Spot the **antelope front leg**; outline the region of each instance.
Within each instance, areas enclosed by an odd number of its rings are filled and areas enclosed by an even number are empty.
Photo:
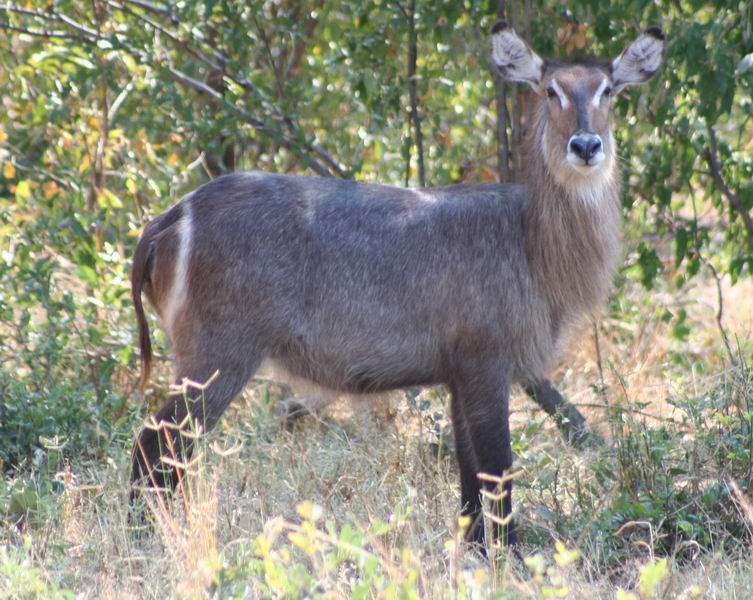
[[[458,368],[455,374],[455,381],[451,387],[453,394],[453,423],[458,441],[458,457],[461,475],[464,514],[471,516],[473,520],[467,535],[468,541],[484,545],[484,529],[481,514],[481,491],[485,490],[491,499],[492,528],[494,539],[500,539],[507,545],[515,545],[517,540],[514,525],[511,520],[512,506],[512,480],[506,478],[512,470],[512,455],[509,422],[509,378],[503,365],[495,362],[482,366],[478,363],[472,366]],[[472,449],[472,460],[467,456]]]

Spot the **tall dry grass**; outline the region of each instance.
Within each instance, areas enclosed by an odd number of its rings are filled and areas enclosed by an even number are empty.
[[[629,467],[645,469],[635,477],[660,477],[673,468],[684,449],[701,448],[677,404],[693,397],[753,399],[743,364],[731,364],[716,329],[715,288],[711,282],[681,295],[628,291],[597,330],[600,350],[597,358],[593,329],[588,330],[555,378],[563,392],[581,406],[608,443],[578,452],[564,443],[550,422],[518,393],[513,400],[516,464],[520,471],[515,490],[516,517],[520,525],[522,562],[499,549],[486,560],[459,543],[464,523],[458,521],[458,478],[452,456],[438,451],[436,432],[446,424],[445,391],[422,392],[414,402],[400,402],[391,421],[359,408],[335,406],[328,414],[303,418],[290,432],[281,426],[273,408],[283,394],[279,386],[258,382],[248,388],[213,434],[201,442],[176,495],[169,502],[150,500],[154,531],[137,538],[128,524],[127,504],[129,431],[106,462],[68,464],[60,473],[35,475],[41,490],[44,477],[56,478],[60,492],[46,496],[22,518],[3,522],[0,540],[0,598],[64,597],[66,589],[83,598],[319,597],[385,597],[746,598],[753,587],[753,565],[747,552],[753,535],[724,529],[735,510],[738,524],[751,528],[750,488],[730,478],[729,504],[717,509],[700,504],[692,534],[713,533],[710,543],[668,538],[660,518],[627,518],[617,509],[621,486],[616,474],[631,474]],[[725,290],[724,324],[731,339],[740,341],[740,357],[750,356],[751,285]],[[709,456],[698,456],[693,471],[672,481],[702,494],[727,475],[713,471]],[[684,339],[672,335],[676,323],[661,316],[666,308],[676,313],[680,306],[687,309],[690,332]],[[667,465],[650,462],[651,443],[668,447]],[[601,467],[614,470],[615,479],[599,485]],[[620,452],[633,452],[634,465],[622,465]],[[629,446],[645,438],[647,448]],[[664,427],[668,436],[651,438]]]

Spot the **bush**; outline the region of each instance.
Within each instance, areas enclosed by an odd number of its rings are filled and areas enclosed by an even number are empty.
[[[131,363],[130,336],[126,332],[119,341],[117,322],[108,315],[108,311],[121,308],[123,292],[127,290],[121,281],[100,282],[101,287],[96,292],[71,279],[70,269],[63,268],[60,263],[64,260],[57,250],[73,232],[51,236],[47,232],[48,222],[43,220],[21,237],[15,250],[0,267],[0,352],[3,359],[0,363],[0,464],[8,469],[44,451],[44,440],[49,439],[53,445],[63,445],[66,454],[96,454],[106,446],[113,425],[127,415],[127,395],[119,389],[117,378],[121,368]],[[12,221],[11,214],[0,207],[0,223]],[[95,266],[104,271],[107,266],[101,258]]]
[[[753,371],[742,364],[723,373],[709,389],[681,399],[667,399],[678,411],[671,417],[644,416],[645,406],[635,406],[623,401],[614,402],[609,410],[612,442],[589,461],[570,454],[556,457],[533,450],[524,458],[538,474],[529,489],[538,491],[536,520],[560,538],[573,541],[589,539],[596,553],[591,557],[603,566],[617,566],[636,543],[649,548],[651,553],[683,559],[696,558],[700,550],[741,549],[751,542],[749,517],[745,515],[745,495],[753,492],[751,482],[753,431]]]

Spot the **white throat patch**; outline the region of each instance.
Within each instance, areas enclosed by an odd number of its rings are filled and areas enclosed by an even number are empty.
[[[572,198],[590,206],[596,206],[602,203],[609,191],[614,185],[614,181],[617,171],[615,167],[614,149],[614,140],[610,131],[608,142],[610,150],[603,160],[594,166],[577,168],[554,154],[548,143],[550,133],[548,123],[544,129],[541,148],[546,165],[553,178],[568,194]]]

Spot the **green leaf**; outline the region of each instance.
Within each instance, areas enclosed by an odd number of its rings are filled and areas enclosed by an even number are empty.
[[[97,67],[90,61],[82,57],[73,55],[75,56],[68,56],[68,60],[85,69],[89,70],[93,70]]]
[[[17,203],[23,206],[26,202],[31,196],[31,186],[29,180],[23,180],[18,182],[16,186],[15,197]]]
[[[647,246],[643,241],[639,247],[639,254],[638,261],[641,271],[641,282],[647,289],[651,289],[658,274],[661,267],[661,263],[658,257],[656,250]]]

